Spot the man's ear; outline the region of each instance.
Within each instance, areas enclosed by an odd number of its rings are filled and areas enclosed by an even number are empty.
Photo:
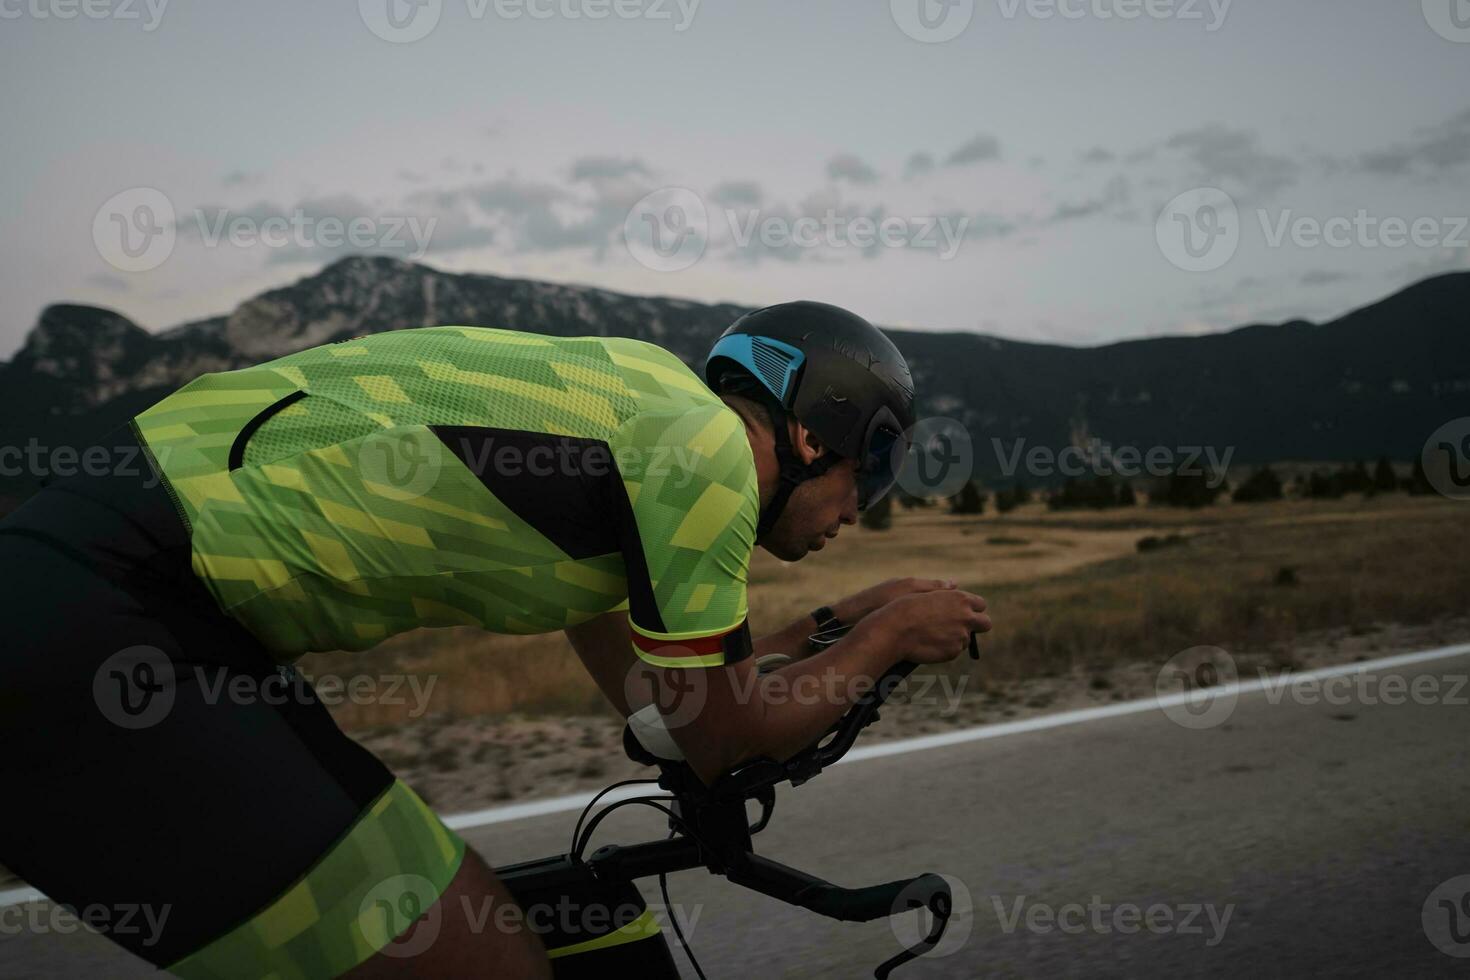
[[[818,457],[825,449],[824,445],[816,436],[803,426],[793,417],[788,417],[789,432],[794,452],[802,463],[810,463]]]

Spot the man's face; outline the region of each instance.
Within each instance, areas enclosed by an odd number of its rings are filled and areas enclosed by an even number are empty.
[[[852,525],[859,519],[855,460],[842,460],[818,478],[807,480],[796,487],[771,531],[760,541],[761,545],[777,557],[787,561],[798,561],[812,551],[822,549],[828,539],[836,537],[842,525]]]

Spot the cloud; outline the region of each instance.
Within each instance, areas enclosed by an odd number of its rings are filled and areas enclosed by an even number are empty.
[[[86,282],[90,285],[116,293],[129,292],[132,287],[131,283],[120,277],[107,273],[96,273],[86,277]]]
[[[419,208],[431,208],[446,212],[475,212],[494,229],[496,243],[519,252],[544,252],[589,247],[593,249],[593,259],[601,260],[634,203],[651,189],[622,167],[585,167],[586,185],[571,189],[509,177],[452,189],[419,192],[408,199]],[[622,169],[626,176],[611,175]],[[465,220],[473,228],[479,224]]]
[[[1127,203],[1130,197],[1131,187],[1127,177],[1117,174],[1106,183],[1100,196],[1077,203],[1062,203],[1046,221],[1050,223],[1056,223],[1084,218],[1106,212],[1110,209]]]
[[[1470,110],[1466,110],[1438,125],[1421,130],[1417,138],[1408,142],[1363,153],[1358,160],[1359,167],[1367,172],[1383,176],[1400,176],[1421,171],[1436,173],[1458,168],[1470,163]]]
[[[1295,182],[1300,168],[1294,161],[1262,150],[1255,134],[1248,131],[1231,129],[1218,123],[1172,135],[1164,144],[1167,148],[1183,152],[1196,167],[1200,178],[1213,181],[1232,180],[1255,192],[1269,194]]]
[[[240,170],[235,170],[224,175],[221,179],[221,184],[228,187],[233,186],[254,186],[260,183],[264,174],[247,172]]]
[[[764,198],[758,182],[742,180],[722,182],[714,187],[708,195],[712,203],[728,206],[740,205],[758,207]]]
[[[1463,272],[1470,271],[1470,248],[1456,248],[1449,247],[1436,250],[1427,258],[1413,261],[1397,266],[1385,274],[1388,279],[1398,282],[1406,280],[1418,280],[1452,272]]]
[[[631,176],[651,176],[649,169],[639,160],[631,158],[620,158],[601,156],[581,157],[572,164],[571,177],[572,182],[588,180],[621,178]]]
[[[921,151],[911,154],[905,166],[905,178],[910,179],[928,173],[934,169],[936,164],[933,155],[927,152]]]
[[[1109,163],[1115,161],[1117,156],[1112,152],[1100,146],[1095,146],[1090,149],[1080,154],[1080,159],[1083,163],[1094,164]]]
[[[426,178],[423,174],[405,169],[400,169],[396,175],[400,180],[413,183],[422,183]]]
[[[1300,276],[1299,283],[1303,286],[1320,286],[1355,280],[1359,277],[1355,275],[1327,270],[1311,270]]]
[[[878,172],[855,154],[843,153],[830,159],[825,167],[828,178],[835,181],[846,180],[856,184],[867,184],[875,182],[879,176]]]
[[[996,137],[986,134],[979,134],[954,150],[946,159],[946,165],[959,166],[998,159],[1000,155],[1000,143]]]

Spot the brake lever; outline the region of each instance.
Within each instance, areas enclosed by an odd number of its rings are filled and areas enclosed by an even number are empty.
[[[925,901],[910,899],[910,909],[927,908],[934,918],[928,935],[912,946],[904,949],[879,965],[874,972],[875,980],[886,980],[894,969],[931,951],[938,945],[947,927],[952,910],[952,896],[947,884],[940,879],[942,886],[931,893]]]

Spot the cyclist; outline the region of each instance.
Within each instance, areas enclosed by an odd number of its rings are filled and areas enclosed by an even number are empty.
[[[513,902],[489,868],[375,757],[342,734],[291,663],[309,650],[360,650],[414,627],[471,624],[503,634],[563,630],[604,693],[626,713],[629,670],[643,664],[661,683],[688,674],[703,680],[701,709],[672,732],[702,780],[756,755],[789,756],[819,737],[848,705],[764,698],[751,654],[801,654],[806,635],[834,619],[857,626],[833,647],[781,668],[787,682],[816,678],[848,693],[847,678],[878,677],[901,656],[930,663],[952,659],[989,623],[983,600],[940,580],[887,581],[756,640],[746,625],[746,573],[753,544],[791,561],[819,548],[892,486],[913,420],[911,374],[895,346],[867,321],[836,307],[803,301],[755,311],[731,325],[712,350],[703,381],[657,346],[618,338],[561,338],[472,327],[404,329],[316,347],[248,369],[204,375],[134,418],[125,430],[149,464],[48,485],[0,525],[0,558],[9,575],[0,731],[11,750],[0,769],[12,805],[0,809],[0,860],[60,903],[144,910],[152,931],[103,923],[111,939],[178,976],[373,977],[548,974],[547,955],[531,931],[488,928],[473,915],[439,915],[436,941],[412,959],[389,955],[388,940],[412,938],[434,912]],[[390,912],[378,928],[364,909]]]

